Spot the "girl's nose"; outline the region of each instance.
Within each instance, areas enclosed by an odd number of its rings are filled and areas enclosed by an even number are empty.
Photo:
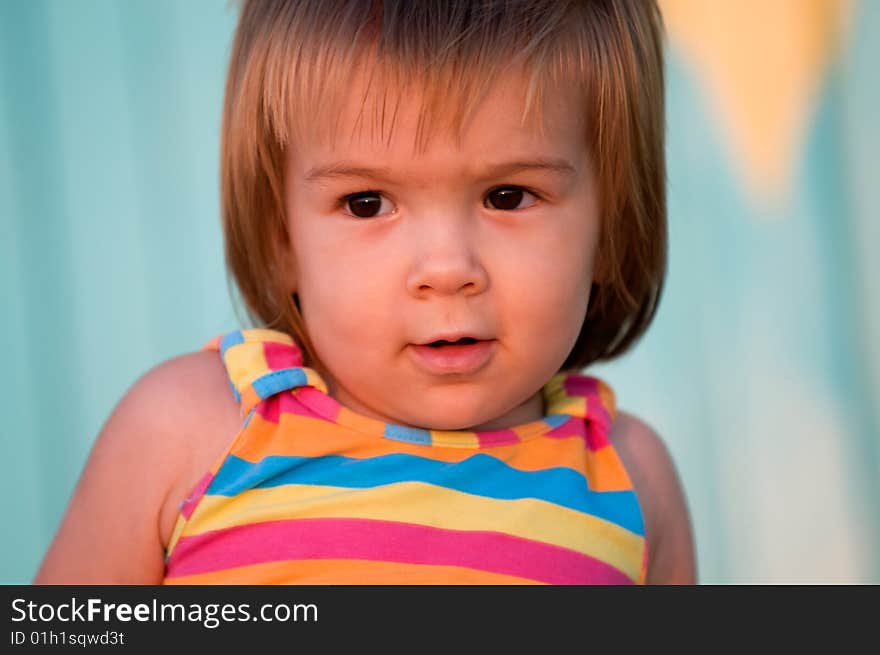
[[[415,228],[414,241],[417,245],[412,260],[412,266],[407,279],[407,289],[411,295],[421,298],[433,295],[452,295],[461,294],[469,296],[481,293],[489,287],[489,278],[481,260],[472,225],[464,221],[442,221],[430,226],[426,225],[427,221]]]

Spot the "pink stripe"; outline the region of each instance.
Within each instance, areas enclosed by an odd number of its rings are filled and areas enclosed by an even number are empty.
[[[265,420],[275,424],[279,424],[280,412],[280,405],[281,399],[290,394],[275,394],[257,404],[256,412]]]
[[[335,421],[341,410],[341,405],[328,395],[313,387],[302,387],[297,393],[297,398],[302,404],[306,405],[321,417],[331,421]]]
[[[588,404],[587,409],[588,413],[587,418],[588,423],[587,440],[589,446],[594,451],[610,445],[608,435],[610,427],[610,417],[598,397],[592,397],[587,400]]]
[[[302,387],[295,393],[284,392],[271,396],[259,404],[257,411],[260,416],[267,421],[278,424],[282,413],[291,414],[324,420],[333,420],[338,412],[338,405],[334,404],[322,403],[319,397],[317,403],[311,401],[309,406],[300,402],[299,396],[308,391],[315,391],[310,388]],[[319,413],[310,407],[315,404],[324,405],[317,408],[326,410],[326,413]],[[333,417],[328,418],[328,414]]]
[[[602,423],[588,419],[585,420],[577,417],[572,418],[556,428],[548,432],[545,436],[558,439],[578,437],[583,439],[587,448],[591,451],[594,452],[609,445],[609,441],[607,437],[606,430]]]
[[[585,438],[585,424],[582,418],[573,416],[560,425],[545,433],[545,436],[553,438],[567,438],[576,436]]]
[[[589,397],[597,395],[598,391],[598,379],[587,376],[569,375],[564,380],[564,387],[565,391],[568,396],[578,396]]]
[[[280,408],[282,413],[288,413],[318,419],[325,419],[324,415],[320,414],[316,412],[308,406],[303,404],[297,397],[305,390],[300,390],[298,394],[285,394],[280,397]]]
[[[267,364],[272,371],[277,370],[302,366],[302,357],[298,348],[288,344],[267,341],[263,343],[264,356]]]
[[[594,422],[590,422],[588,428],[586,438],[586,442],[589,449],[594,452],[610,445],[610,442],[604,428]]]
[[[588,418],[589,418],[595,422],[599,423],[606,429],[610,427],[611,421],[611,416],[599,396],[592,396],[587,399]]]
[[[610,427],[610,415],[602,403],[599,393],[599,380],[595,377],[571,375],[564,379],[564,387],[566,395],[583,397],[586,405],[586,415],[585,420],[587,427],[584,436],[587,447],[593,452],[609,445],[608,434]],[[547,436],[571,436],[571,433],[551,434]]]
[[[184,576],[264,562],[303,559],[354,559],[436,565],[449,565],[510,575],[552,584],[633,584],[629,577],[607,563],[565,548],[489,531],[455,531],[403,523],[362,519],[301,519],[265,522],[236,527],[180,538],[168,563],[166,577]]]
[[[517,443],[521,441],[520,437],[515,431],[508,429],[502,429],[500,430],[485,431],[476,433],[478,438],[480,447],[486,447]]]
[[[595,422],[589,422],[588,431],[586,437],[586,442],[590,450],[594,452],[611,445],[604,428]]]
[[[184,500],[181,505],[180,512],[188,521],[198,502],[204,494],[214,477],[213,473],[209,472],[203,476]]]

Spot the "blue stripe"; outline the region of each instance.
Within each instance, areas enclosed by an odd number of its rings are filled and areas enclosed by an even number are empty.
[[[568,414],[550,414],[552,415],[545,416],[543,420],[549,425],[553,428],[558,427],[568,421],[572,416]]]
[[[321,457],[270,456],[255,464],[229,454],[206,493],[213,495],[233,496],[249,489],[274,487],[289,484],[307,484],[357,488],[369,488],[409,481],[422,482],[480,496],[502,500],[533,498],[559,505],[613,522],[639,535],[643,535],[643,520],[634,491],[614,491],[598,492],[589,489],[583,475],[571,469],[560,467],[536,471],[522,471],[514,469],[492,456],[480,453],[457,463],[438,461],[407,454],[392,454],[365,459],[359,459],[333,455]]]
[[[305,385],[307,381],[307,377],[302,368],[288,368],[275,371],[262,376],[256,380],[251,385],[260,398],[265,399],[276,393],[289,389]]]
[[[432,444],[432,439],[430,431],[388,423],[386,423],[384,431],[384,437],[414,444]]]
[[[386,423],[384,430],[384,437],[413,444],[433,444],[431,432],[427,430]],[[568,421],[571,417],[570,415],[562,414],[547,415],[543,420],[551,429],[559,426]]]
[[[235,331],[224,336],[220,343],[220,348],[221,354],[225,354],[226,350],[230,347],[244,342],[244,337],[241,331]]]
[[[231,379],[228,380],[228,381],[236,402],[240,404],[241,402],[241,397],[239,392],[235,385]]]

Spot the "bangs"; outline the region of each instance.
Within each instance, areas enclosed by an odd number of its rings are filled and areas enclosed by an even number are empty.
[[[402,96],[415,93],[422,101],[414,143],[421,150],[439,128],[460,139],[463,129],[493,86],[508,71],[526,71],[526,94],[521,116],[522,125],[532,119],[541,130],[541,108],[544,97],[556,89],[580,89],[590,95],[588,53],[583,51],[583,17],[578,21],[576,3],[552,0],[470,3],[394,0],[380,2],[348,1],[327,3],[291,2],[274,4],[277,15],[270,22],[274,32],[266,41],[260,84],[246,86],[260,91],[265,126],[283,149],[292,140],[317,138],[332,144],[339,134],[339,118],[359,75],[363,77],[361,108],[353,130],[368,130],[372,139],[390,140]]]

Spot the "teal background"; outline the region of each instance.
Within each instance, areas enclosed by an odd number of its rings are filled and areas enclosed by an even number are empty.
[[[637,348],[619,361],[594,368],[616,389],[621,406],[643,417],[660,432],[674,456],[690,503],[702,582],[880,582],[880,435],[878,414],[880,301],[880,155],[880,88],[875,67],[880,58],[880,1],[860,1],[847,40],[825,76],[788,203],[768,208],[750,199],[738,180],[698,80],[672,47],[668,53],[668,129],[670,266],[666,290],[655,324]],[[163,359],[199,348],[210,336],[239,327],[224,273],[218,207],[219,124],[226,64],[236,17],[236,6],[219,1],[0,0],[0,341],[3,351],[0,497],[4,526],[0,549],[0,583],[29,583],[46,550],[95,437],[117,401],[138,377]]]

